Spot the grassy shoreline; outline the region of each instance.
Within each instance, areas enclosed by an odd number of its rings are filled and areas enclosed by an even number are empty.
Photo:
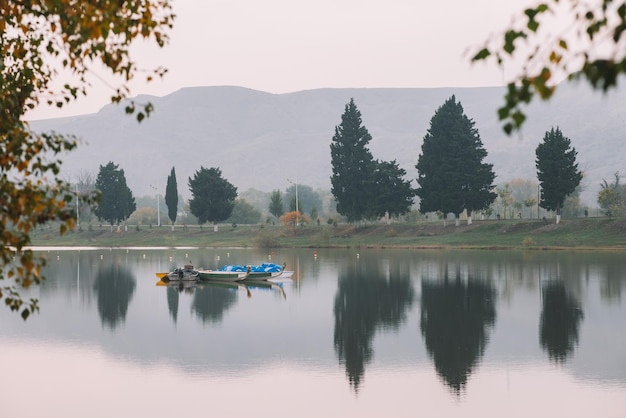
[[[344,225],[332,226],[326,225],[301,227],[295,235],[292,228],[268,225],[242,226],[220,225],[216,233],[212,226],[198,227],[187,227],[177,226],[174,232],[170,226],[129,226],[120,230],[106,226],[93,226],[86,229],[74,230],[60,237],[57,226],[51,225],[38,229],[31,234],[33,246],[164,247],[235,247],[284,248],[416,248],[497,249],[532,249],[603,250],[626,251],[626,218],[581,218],[563,220],[559,225],[541,220],[501,220],[475,221],[471,226],[449,224],[445,228],[442,222],[370,224],[364,226]]]

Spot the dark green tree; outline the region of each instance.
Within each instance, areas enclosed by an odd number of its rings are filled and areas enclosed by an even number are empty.
[[[100,200],[94,211],[95,215],[100,219],[107,221],[111,225],[118,224],[127,219],[136,209],[136,203],[131,191],[127,185],[124,170],[119,168],[117,164],[110,162],[105,166],[100,166],[99,172],[96,181],[96,189],[100,194]]]
[[[410,182],[403,179],[406,174],[405,170],[399,167],[395,160],[389,162],[376,160],[375,164],[374,179],[374,189],[376,192],[370,206],[370,217],[383,217],[386,213],[393,217],[407,213],[413,203],[413,198],[415,195],[415,190],[411,187]]]
[[[245,200],[240,198],[235,200],[234,208],[231,215],[228,219],[228,222],[235,224],[257,224],[261,217],[261,212],[252,205]]]
[[[165,202],[168,208],[168,216],[172,224],[172,232],[174,229],[174,225],[177,217],[178,207],[178,196],[177,183],[175,171],[175,167],[172,167],[171,172],[167,179],[167,182],[165,196]]]
[[[285,212],[284,203],[281,194],[279,190],[274,190],[271,195],[270,199],[269,210],[272,215],[277,219],[281,217]]]
[[[220,168],[206,168],[201,166],[199,170],[195,172],[194,176],[189,178],[188,184],[193,197],[189,202],[190,210],[193,215],[197,217],[199,223],[211,222],[215,223],[227,220],[231,216],[237,196],[237,188],[223,178]]]
[[[487,208],[496,198],[493,182],[495,178],[491,164],[482,163],[487,154],[473,120],[465,115],[461,104],[453,96],[436,110],[430,122],[430,127],[425,135],[416,167],[418,171],[418,188],[416,192],[420,199],[420,213],[442,211],[445,217],[449,213],[453,213],[458,226],[460,214],[467,209],[468,223],[471,223],[471,216],[473,211]]]
[[[536,147],[536,162],[537,174],[541,189],[539,205],[544,209],[556,212],[556,224],[560,223],[561,210],[566,197],[574,191],[582,179],[582,174],[576,162],[577,151],[571,145],[570,139],[564,136],[558,127],[552,129],[544,135],[543,142]]]
[[[369,204],[371,200],[373,185],[374,160],[367,146],[372,138],[366,127],[362,125],[361,113],[357,108],[352,98],[349,103],[345,105],[345,110],[341,117],[341,124],[335,127],[335,132],[330,146],[331,150],[331,161],[333,173],[331,177],[331,191],[337,203],[337,212],[347,218],[348,222],[359,221],[367,217]]]

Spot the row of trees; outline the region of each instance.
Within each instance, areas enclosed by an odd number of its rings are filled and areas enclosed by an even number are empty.
[[[208,168],[202,167],[189,179],[188,183],[192,196],[189,202],[190,211],[197,218],[199,223],[211,222],[216,223],[228,219],[232,214],[237,196],[237,188],[223,178],[220,168]],[[112,225],[119,224],[127,219],[136,209],[136,204],[132,192],[127,186],[124,171],[111,161],[104,166],[100,166],[95,185],[96,189],[99,194],[99,201],[94,210],[96,216]],[[167,180],[165,199],[169,217],[173,228],[177,218],[178,208],[178,188],[174,166]]]
[[[390,162],[374,160],[367,146],[372,137],[362,124],[361,115],[352,98],[345,108],[340,125],[336,126],[330,147],[333,172],[331,179],[333,194],[337,202],[337,211],[346,217],[349,222],[378,218],[384,215],[401,215],[409,211],[415,195],[419,197],[419,209],[421,213],[443,212],[444,224],[448,213],[454,214],[456,226],[460,223],[460,214],[467,213],[468,224],[472,224],[472,212],[487,210],[499,195],[506,205],[508,199],[506,190],[495,191],[493,165],[482,162],[487,155],[474,121],[465,115],[462,105],[453,96],[435,111],[423,141],[416,167],[418,171],[417,188],[413,189],[408,181],[404,180],[405,170],[399,168],[395,160]],[[558,127],[548,131],[536,149],[536,169],[541,188],[539,206],[556,213],[556,223],[560,222],[561,211],[566,198],[576,190],[582,178],[576,159],[577,153]],[[529,198],[527,206],[537,203]]]

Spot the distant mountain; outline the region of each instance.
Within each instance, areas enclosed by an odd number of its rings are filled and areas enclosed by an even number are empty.
[[[236,186],[240,192],[253,188],[263,191],[283,190],[290,186],[288,179],[316,188],[330,190],[330,145],[335,127],[340,123],[345,104],[353,97],[362,115],[363,123],[374,137],[369,146],[375,158],[397,161],[411,179],[418,177],[415,166],[427,128],[435,110],[453,94],[463,106],[466,114],[475,121],[488,155],[487,161],[493,163],[497,184],[515,178],[536,179],[534,150],[546,131],[558,125],[578,151],[578,160],[585,173],[583,200],[594,206],[601,179],[611,180],[616,170],[626,174],[626,159],[623,152],[626,141],[626,90],[612,92],[605,96],[584,85],[561,85],[555,97],[548,103],[534,103],[528,110],[529,119],[520,135],[506,137],[495,114],[503,100],[504,88],[317,89],[285,94],[274,94],[238,87],[203,87],[185,88],[164,97],[139,96],[135,100],[152,102],[156,111],[141,124],[124,113],[123,106],[107,105],[96,114],[31,122],[34,129],[76,134],[83,142],[76,151],[64,156],[62,177],[73,181],[83,170],[97,175],[100,166],[112,161],[125,170],[129,186],[136,196],[155,194],[152,184],[163,193],[172,166],[176,167],[179,192],[189,198],[187,180],[201,167],[220,167],[224,177]]]

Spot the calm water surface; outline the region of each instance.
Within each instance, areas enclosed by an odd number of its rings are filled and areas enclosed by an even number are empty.
[[[554,252],[359,250],[276,250],[273,256],[263,251],[236,249],[117,249],[46,251],[48,280],[27,294],[40,299],[41,312],[25,322],[4,308],[0,312],[0,417],[162,417],[183,416],[246,417],[520,417],[553,416],[582,417],[626,417],[626,258],[624,253]],[[258,264],[270,258],[277,263],[285,262],[295,275],[272,286],[157,286],[156,271],[167,271],[190,260],[197,266],[216,268],[226,264]]]

